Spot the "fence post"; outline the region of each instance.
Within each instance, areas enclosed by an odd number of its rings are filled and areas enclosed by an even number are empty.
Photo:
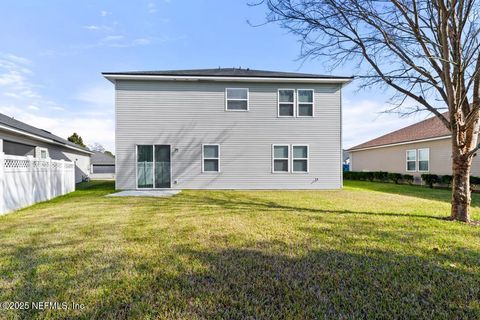
[[[61,195],[64,195],[65,193],[65,180],[64,182],[65,176],[65,163],[64,159],[62,159],[60,160],[60,164],[61,182]]]
[[[76,189],[76,162],[77,161],[73,162],[72,175],[72,180],[71,180],[73,184],[73,191],[77,190]]]
[[[30,155],[27,156],[28,166],[28,175],[29,179],[28,184],[29,191],[28,198],[28,205],[29,205],[33,204],[35,199],[34,194],[34,171],[33,169],[34,157]]]
[[[0,214],[2,214],[5,212],[5,208],[4,201],[5,201],[4,197],[4,186],[5,172],[4,168],[5,166],[3,148],[3,141],[4,140],[0,139]]]
[[[52,172],[51,168],[52,164],[50,156],[46,158],[47,164],[47,177],[46,181],[47,195],[48,200],[50,200],[52,197],[52,187],[51,178]]]

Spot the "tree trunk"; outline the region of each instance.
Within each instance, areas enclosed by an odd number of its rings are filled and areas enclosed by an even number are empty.
[[[472,159],[473,157],[459,154],[458,145],[457,150],[453,149],[452,152],[453,157],[452,172],[452,194],[451,219],[466,222],[470,222],[470,205],[471,201],[470,178],[470,174]],[[455,143],[453,143],[453,147],[455,148]]]

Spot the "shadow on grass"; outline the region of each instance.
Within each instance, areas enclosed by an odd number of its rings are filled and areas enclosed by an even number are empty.
[[[46,261],[22,264],[19,271],[24,274],[23,284],[18,287],[16,297],[30,301],[48,301],[62,295],[63,288],[85,287],[83,279],[93,272],[110,281],[102,281],[101,286],[106,293],[97,301],[90,301],[86,309],[74,316],[71,311],[40,312],[31,310],[16,313],[22,317],[48,318],[54,316],[89,319],[167,318],[242,319],[319,318],[340,319],[407,318],[424,319],[439,318],[476,319],[480,317],[479,298],[480,279],[477,274],[468,273],[452,267],[443,267],[439,261],[378,251],[362,254],[342,252],[335,250],[316,250],[294,257],[275,252],[269,253],[247,248],[196,250],[179,245],[167,259],[134,255],[118,259],[116,269],[121,269],[130,264],[132,273],[141,273],[137,278],[128,278],[128,272],[111,277],[115,270],[96,266],[91,270],[60,279],[51,278],[47,284],[35,274],[35,267]],[[22,256],[26,254],[31,262],[36,260],[32,250],[17,252]],[[273,245],[268,243],[257,243],[258,247],[268,249]],[[283,252],[295,253],[295,248],[284,246]],[[174,267],[165,268],[165,263],[173,263]],[[98,289],[92,286],[83,291]],[[57,259],[68,258],[60,255]]]
[[[230,211],[237,212],[243,211],[247,213],[250,211],[254,212],[258,210],[265,211],[274,211],[297,212],[319,214],[331,214],[354,215],[380,216],[414,218],[424,218],[440,220],[445,220],[446,216],[437,216],[425,214],[382,212],[366,211],[341,210],[335,209],[310,208],[306,207],[284,205],[277,202],[270,201],[259,198],[249,197],[239,192],[235,197],[226,198],[207,196],[199,196],[189,195],[183,198],[181,196],[174,200],[179,203],[183,201],[190,203],[194,203],[199,206],[217,206]]]
[[[97,204],[97,211],[73,217],[73,221],[63,220],[67,215],[36,221],[37,232],[28,233],[33,226],[17,226],[28,232],[23,240],[6,239],[0,259],[0,287],[12,282],[11,291],[1,290],[0,300],[47,301],[73,301],[86,304],[86,310],[51,311],[13,310],[3,314],[8,318],[114,319],[184,318],[253,319],[297,318],[364,319],[370,318],[459,319],[476,319],[480,317],[480,275],[470,270],[478,270],[479,252],[468,249],[451,250],[447,253],[419,251],[418,255],[407,255],[368,247],[360,253],[343,241],[350,237],[334,218],[303,232],[314,239],[323,227],[337,227],[323,243],[268,241],[231,241],[230,234],[223,230],[217,235],[214,230],[209,236],[219,241],[200,243],[188,230],[194,223],[182,224],[183,213],[202,219],[202,212],[214,210],[216,215],[233,213],[256,214],[272,211],[335,213],[329,210],[288,206],[239,193],[234,196],[220,192],[208,197],[186,194],[168,199],[97,199],[95,195],[109,192],[100,188],[83,192],[92,192],[91,206]],[[357,228],[357,234],[375,238],[378,225],[369,220],[356,222],[346,227]],[[106,213],[98,209],[98,201],[123,206],[138,206],[134,212]],[[400,242],[397,229],[390,231],[380,230],[383,237]],[[66,230],[57,239],[48,227],[53,223]],[[338,210],[338,214],[376,214]],[[159,224],[158,219],[169,219],[173,223]],[[338,238],[343,245],[333,245]],[[175,209],[171,217],[165,214]]]
[[[434,189],[423,186],[413,185],[399,185],[391,183],[386,183],[362,181],[357,181],[345,180],[344,183],[346,187],[357,188],[372,191],[394,194],[414,197],[429,200],[440,201],[450,203],[451,201],[451,190],[447,189]],[[472,206],[476,207],[480,206],[480,194],[476,193],[472,193]]]

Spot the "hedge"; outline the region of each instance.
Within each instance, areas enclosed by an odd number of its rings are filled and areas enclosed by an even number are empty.
[[[413,184],[414,180],[414,176],[409,174],[392,173],[381,171],[360,172],[352,171],[344,172],[343,171],[344,179],[349,180],[371,181],[386,182],[392,182],[396,184],[402,183],[407,184]],[[432,188],[437,184],[441,184],[450,187],[452,183],[452,175],[444,175],[440,176],[435,174],[422,174],[421,178],[425,184]],[[480,186],[480,177],[470,176],[470,182],[471,186]]]
[[[427,185],[431,188],[433,188],[434,184],[438,184],[441,181],[439,176],[435,174],[421,174],[421,177],[422,179],[425,183]]]

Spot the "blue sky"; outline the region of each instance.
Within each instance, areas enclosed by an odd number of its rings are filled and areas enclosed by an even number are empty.
[[[89,143],[97,142],[112,150],[114,149],[114,126],[113,85],[101,76],[102,71],[181,69],[242,66],[257,69],[319,73],[328,73],[328,62],[317,61],[298,62],[299,44],[294,36],[274,24],[257,27],[250,26],[247,21],[257,24],[264,22],[265,7],[248,7],[247,1],[193,0],[121,1],[29,1],[1,1],[0,40],[0,112],[65,137],[76,131]],[[388,94],[378,89],[357,92],[357,84],[353,83],[344,90],[343,131],[344,147],[348,147],[422,119],[424,115],[401,119],[394,115],[379,115],[387,106]],[[340,75],[350,75],[356,72],[347,65],[333,72]]]

